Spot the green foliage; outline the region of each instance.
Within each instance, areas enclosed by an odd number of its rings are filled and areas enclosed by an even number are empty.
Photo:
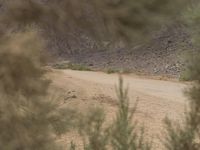
[[[34,32],[23,32],[10,35],[6,37],[4,42],[1,41],[0,62],[0,101],[0,149],[5,150],[18,150],[16,149],[25,150],[57,150],[62,148],[55,142],[55,136],[65,133],[72,122],[71,116],[75,114],[74,112],[68,109],[67,110],[62,108],[54,101],[47,99],[48,88],[50,83],[49,80],[45,79],[45,70],[42,69],[43,60],[40,54],[42,48],[38,41],[39,39]]]
[[[89,110],[85,117],[82,117],[81,121],[80,119],[79,132],[82,137],[83,137],[84,149],[85,150],[107,150],[108,141],[109,135],[108,129],[103,126],[105,119],[105,115],[102,109],[96,108],[94,108]]]
[[[182,72],[181,76],[181,80],[182,79],[185,81],[196,81],[200,79],[199,74],[200,74],[200,70],[199,63],[200,59],[199,50],[197,50],[197,51],[189,56],[186,66],[186,69]]]
[[[76,70],[83,71],[90,71],[92,70],[88,67],[84,65],[79,64],[75,64],[69,63],[68,65],[68,69]]]
[[[125,69],[122,69],[122,73],[125,74],[130,74],[132,72],[131,69],[127,68],[123,68]]]
[[[69,69],[73,70],[86,71],[90,71],[92,70],[88,67],[84,65],[80,64],[75,64],[68,62],[67,62],[63,61],[65,62],[60,62],[53,65],[53,68],[58,69]]]
[[[67,62],[63,61],[59,62],[58,62],[52,65],[54,67],[52,68],[59,69],[68,69],[69,64],[68,60]]]
[[[187,121],[183,123],[185,124],[174,123],[168,119],[165,120],[166,128],[166,137],[164,143],[165,148],[168,150],[198,150],[200,147],[199,143],[198,142],[197,132],[196,127],[195,127],[189,122]]]
[[[175,122],[177,123],[174,123],[168,119],[167,118],[165,122],[166,124],[167,134],[165,143],[166,149],[171,150],[196,150],[200,149],[199,139],[200,139],[199,131],[200,127],[200,86],[199,81],[196,82],[198,83],[194,85],[194,87],[189,90],[188,93],[190,97],[189,102],[189,110],[186,111],[184,120],[183,120],[182,124]]]
[[[197,79],[195,79],[196,77],[194,76],[198,76],[198,75],[200,72],[198,65],[199,59],[200,61],[199,50],[198,51],[199,47],[199,46],[194,43],[193,42],[195,50],[193,49],[189,50],[181,55],[183,56],[181,57],[185,65],[183,70],[182,71],[180,75],[180,78],[178,78],[182,81],[192,81]],[[196,39],[197,41],[199,40],[197,39]]]
[[[187,69],[189,73],[190,77],[191,80],[198,81],[199,83],[200,79],[200,75],[199,77],[200,73],[200,66],[199,68],[200,55],[198,54],[196,54],[192,56],[190,60],[190,64],[189,62],[188,67]]]
[[[110,68],[108,69],[107,69],[106,73],[111,74],[115,73],[119,73],[119,70]]]
[[[200,68],[199,63],[200,59],[199,50],[190,58],[190,62],[188,64],[187,75],[190,80],[194,81],[193,87],[191,88],[186,92],[189,97],[189,105],[185,113],[184,119],[181,124],[176,122],[177,123],[174,123],[168,119],[167,118],[165,122],[166,124],[167,134],[165,144],[166,149],[171,150],[196,150],[200,149],[200,142],[199,144],[200,138],[200,85]],[[199,24],[200,26],[199,17],[200,17],[199,10],[200,3],[197,1],[191,1],[192,6],[187,13],[186,21],[194,32],[192,32],[191,36],[193,36],[195,40],[194,41],[195,46],[199,49],[199,35],[200,31]]]
[[[69,150],[76,150],[76,145],[71,141]]]
[[[200,39],[199,34],[200,34],[200,30],[199,26],[200,22],[199,19],[200,21],[200,5],[199,1],[193,0],[191,0],[190,5],[187,10],[186,12],[185,10],[184,17],[185,24],[189,27],[188,29],[190,30],[192,41],[195,45],[199,47],[200,46],[199,43]]]
[[[181,81],[191,81],[190,74],[191,73],[187,70],[185,70],[181,72],[179,79]]]
[[[187,75],[190,80],[199,80],[200,68],[198,64],[199,64],[200,56],[199,57],[200,39],[200,27],[199,29],[200,21],[200,5],[199,1],[193,0],[191,0],[191,4],[190,6],[184,14],[185,24],[187,25],[191,35],[192,41],[196,50],[196,52],[190,56],[187,66],[187,71],[186,69],[188,75]]]
[[[116,118],[111,125],[107,126],[105,126],[105,115],[102,109],[97,108],[93,108],[88,111],[85,116],[81,115],[80,119],[79,128],[79,132],[82,137],[83,137],[84,149],[87,150],[106,150],[110,149],[117,150],[150,150],[152,145],[146,142],[145,141],[144,136],[144,132],[143,128],[140,133],[137,129],[136,130],[137,125],[135,121],[132,125],[133,117],[133,116],[136,110],[136,106],[132,109],[130,109],[128,97],[128,89],[124,90],[122,78],[120,78],[119,86],[117,91],[118,97],[118,110],[116,116]]]
[[[118,150],[147,150],[151,149],[151,145],[143,140],[143,133],[142,131],[140,135],[136,128],[137,126],[135,121],[132,125],[133,116],[136,110],[136,104],[135,106],[132,110],[130,109],[128,95],[128,90],[123,88],[123,82],[122,78],[120,78],[119,87],[117,91],[119,103],[118,106],[118,111],[116,115],[116,118],[112,126],[112,132],[111,142],[113,149]]]

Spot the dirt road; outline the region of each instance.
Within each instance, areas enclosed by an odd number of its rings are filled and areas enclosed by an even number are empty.
[[[185,98],[183,92],[183,91],[186,87],[184,84],[176,82],[165,81],[148,79],[142,79],[142,78],[125,75],[123,76],[125,83],[125,85],[128,85],[129,89],[130,92],[135,91],[140,92],[146,95],[146,94],[170,101],[178,102],[183,103]],[[68,76],[70,76],[74,78],[79,79],[90,82],[97,83],[107,86],[108,85],[114,86],[117,85],[118,81],[119,75],[115,74],[116,75],[111,74],[111,75],[99,72],[89,72],[77,71],[67,70],[63,72]]]
[[[186,103],[186,98],[183,93],[184,89],[186,89],[187,85],[183,83],[170,81],[163,81],[159,80],[147,79],[131,75],[123,75],[124,84],[128,86],[129,90],[129,95],[131,107],[135,104],[136,99],[140,99],[137,107],[137,111],[135,115],[135,119],[139,121],[140,124],[144,125],[150,138],[155,138],[154,143],[155,149],[162,149],[160,142],[157,138],[159,136],[163,136],[163,119],[167,116],[172,119],[177,120],[181,119]],[[54,83],[58,86],[65,90],[71,89],[77,97],[73,100],[65,102],[71,106],[77,107],[82,110],[87,109],[87,106],[101,106],[105,109],[108,119],[108,120],[112,120],[115,115],[116,109],[116,99],[115,86],[117,85],[119,76],[116,74],[111,74],[111,75],[99,72],[76,71],[68,70],[63,70],[58,74],[54,75]]]

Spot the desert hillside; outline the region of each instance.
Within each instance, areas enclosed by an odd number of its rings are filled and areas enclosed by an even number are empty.
[[[68,61],[72,63],[82,65],[87,67],[93,70],[104,71],[110,70],[114,72],[122,71],[142,74],[149,75],[156,75],[177,78],[179,78],[186,67],[187,61],[187,56],[195,52],[194,47],[191,41],[191,37],[184,26],[180,24],[173,24],[175,25],[166,26],[152,34],[152,38],[149,42],[137,44],[134,44],[130,46],[125,46],[124,44],[108,41],[105,46],[100,45],[98,42],[91,38],[84,36],[76,37],[76,44],[72,42],[73,37],[69,36],[69,38],[57,39],[56,43],[59,47],[53,47],[53,49],[49,52],[54,55],[57,61]],[[52,44],[51,39],[50,42]]]
[[[156,34],[155,34],[153,39],[149,42],[145,44],[136,45],[132,47],[117,47],[110,49],[100,50],[94,51],[96,50],[90,51],[82,51],[69,56],[68,59],[74,63],[83,64],[89,66],[94,69],[101,70],[111,69],[116,70],[128,70],[137,73],[143,73],[153,75],[160,75],[174,77],[179,77],[181,73],[185,68],[186,62],[186,54],[193,52],[193,47],[189,36],[187,32],[184,28],[177,25],[172,26],[164,28]]]

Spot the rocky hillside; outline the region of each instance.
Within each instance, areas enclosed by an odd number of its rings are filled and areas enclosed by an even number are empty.
[[[155,35],[151,42],[142,45],[138,45],[131,48],[121,47],[113,48],[109,49],[102,49],[95,47],[95,42],[88,39],[84,39],[86,46],[82,44],[82,51],[79,44],[79,51],[75,51],[74,53],[61,55],[63,60],[68,60],[73,63],[85,65],[97,70],[120,70],[137,72],[154,75],[163,75],[173,77],[178,77],[183,69],[184,69],[185,65],[184,59],[187,54],[191,52],[193,48],[190,40],[189,36],[183,27],[179,25],[174,25],[169,27],[165,27]]]
[[[98,29],[99,31],[106,40],[100,44],[93,38],[91,38],[90,33],[86,32],[83,27],[82,31],[78,25],[70,24],[67,19],[62,19],[62,30],[58,30],[51,21],[44,22],[42,25],[43,26],[35,27],[40,29],[42,35],[46,40],[48,44],[47,49],[50,54],[58,61],[63,60],[67,60],[73,63],[88,66],[93,69],[98,70],[123,70],[128,71],[139,72],[154,75],[165,75],[175,77],[179,76],[185,65],[184,58],[193,48],[191,43],[190,38],[185,28],[180,25],[175,24],[168,27],[164,27],[158,32],[154,34],[153,39],[149,42],[144,44],[138,45],[131,44],[134,46],[129,47],[118,44],[112,44],[108,39],[108,37],[104,37],[104,34],[107,30],[106,25],[104,25],[103,19],[91,6],[86,3],[84,6],[84,10],[82,15],[83,22],[87,21],[92,22],[93,26],[87,26],[87,28],[91,28]],[[35,0],[43,3],[41,5],[48,5],[48,0]],[[4,9],[3,4],[4,0],[0,0],[0,11]]]

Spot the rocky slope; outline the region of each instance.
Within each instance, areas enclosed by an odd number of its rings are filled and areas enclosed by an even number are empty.
[[[136,46],[132,48],[120,47],[111,49],[97,50],[90,50],[92,51],[84,50],[70,55],[66,55],[64,58],[65,60],[69,60],[73,63],[75,63],[89,66],[94,69],[101,70],[113,69],[114,70],[125,70],[142,73],[154,75],[163,75],[173,77],[178,77],[185,66],[186,61],[185,63],[184,59],[190,52],[194,51],[189,36],[183,27],[179,25],[175,25],[164,28],[155,35],[152,41],[146,44]]]

